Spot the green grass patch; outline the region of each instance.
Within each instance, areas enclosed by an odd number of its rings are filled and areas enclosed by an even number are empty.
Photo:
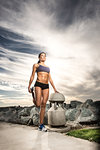
[[[100,129],[99,128],[97,129],[83,129],[73,130],[66,133],[66,135],[73,136],[79,138],[85,139],[90,141],[94,141],[98,143],[100,143]]]

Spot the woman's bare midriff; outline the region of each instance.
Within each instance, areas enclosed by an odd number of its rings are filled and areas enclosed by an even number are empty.
[[[38,72],[37,75],[37,80],[36,81],[46,84],[48,84],[49,74],[46,72]]]

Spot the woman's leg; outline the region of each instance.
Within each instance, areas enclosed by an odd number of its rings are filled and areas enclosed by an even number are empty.
[[[41,103],[42,93],[42,89],[40,87],[36,86],[35,89],[35,105],[38,107],[40,107]]]
[[[45,113],[45,109],[46,105],[49,95],[49,89],[44,89],[43,91],[42,89],[43,99],[41,103],[40,117],[40,124],[43,124],[44,117]]]

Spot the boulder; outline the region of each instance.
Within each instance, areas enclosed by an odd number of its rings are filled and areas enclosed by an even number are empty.
[[[48,125],[48,111],[45,112],[44,120],[44,124],[47,125]]]
[[[65,114],[66,120],[67,121],[75,121],[80,114],[80,109],[72,108],[74,109],[70,109],[66,110]]]
[[[27,125],[30,119],[30,116],[21,116],[21,118],[20,123],[26,125]]]
[[[64,109],[68,109],[72,107],[70,106],[72,105],[64,103]]]
[[[67,121],[66,124],[66,126],[70,127],[72,129],[81,129],[82,127],[82,126],[79,122],[75,121]]]
[[[96,101],[92,103],[91,106],[99,109],[100,111],[100,101]]]
[[[77,126],[77,124],[83,124],[81,123],[88,124],[86,123],[92,124],[93,122],[97,124],[100,124],[100,101],[94,101],[91,99],[87,99],[83,104],[82,102],[75,100],[70,102],[70,104],[68,104],[64,103],[64,107],[66,120],[66,123],[71,123],[72,126]],[[38,125],[39,123],[39,118],[40,108],[34,106],[34,105],[30,107],[27,107],[14,106],[6,107],[0,107],[0,121],[10,122],[14,123],[25,124],[30,125],[30,124],[34,125]],[[44,119],[44,124],[48,125],[48,111],[50,108],[50,104],[46,104],[45,114]],[[54,95],[50,98],[58,100],[57,102],[64,102],[64,98],[62,94],[60,94],[60,98],[58,99],[59,94]]]
[[[74,100],[75,101],[71,101],[70,104],[71,108],[76,108],[77,106],[82,104],[82,102]]]
[[[83,104],[83,106],[87,108],[91,105],[93,104],[93,100],[91,99],[87,99]]]
[[[52,102],[64,102],[65,100],[65,96],[61,93],[52,93],[50,96],[50,97],[49,101]]]
[[[39,114],[40,108],[34,107],[33,107],[30,112],[30,117],[32,118],[34,115]]]
[[[21,116],[29,116],[30,114],[30,112],[28,108],[23,108],[18,114],[19,118]]]
[[[81,109],[81,112],[78,118],[77,119],[78,122],[81,123],[88,123],[97,122],[98,120],[98,119],[93,112],[89,109],[84,107],[84,108]]]
[[[39,114],[36,114],[32,117],[33,125],[37,125],[35,126],[39,125]]]

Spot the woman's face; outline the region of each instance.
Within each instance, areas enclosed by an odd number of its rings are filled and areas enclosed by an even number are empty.
[[[43,53],[41,54],[39,59],[41,60],[39,61],[45,61],[46,60],[46,56],[45,53]]]

